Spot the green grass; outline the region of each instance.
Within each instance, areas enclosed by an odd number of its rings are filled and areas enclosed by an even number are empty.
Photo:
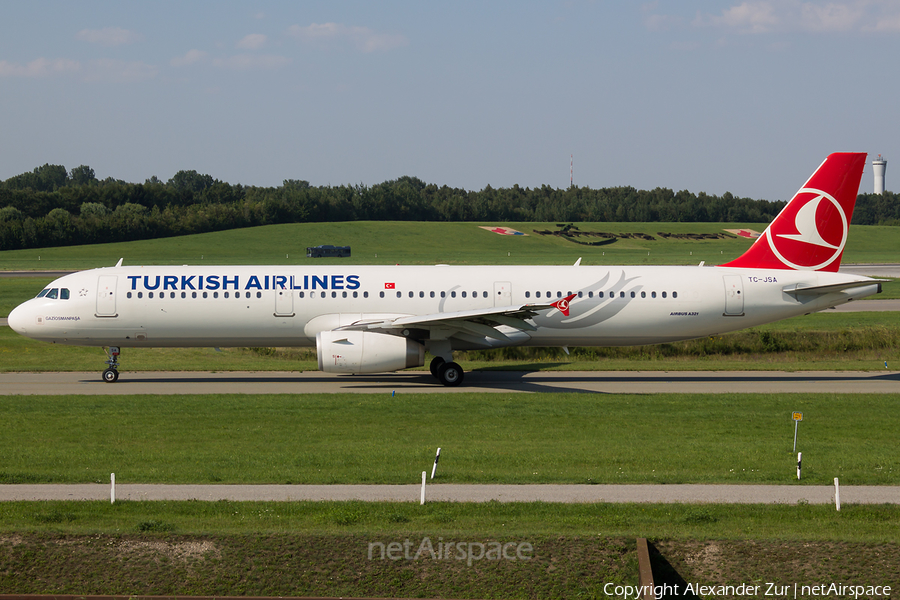
[[[97,533],[107,534],[172,533],[183,535],[242,534],[283,534],[301,532],[308,535],[355,535],[378,539],[422,535],[450,538],[553,536],[651,537],[680,539],[833,540],[864,542],[896,542],[896,527],[900,526],[900,506],[843,504],[839,514],[832,505],[751,505],[607,503],[584,504],[528,503],[427,503],[422,507],[416,502],[292,502],[118,501],[112,506],[108,501],[52,502],[4,502],[0,507],[0,532],[38,532],[76,534]]]
[[[0,588],[6,593],[102,594],[176,596],[306,596],[494,598],[603,598],[606,583],[637,585],[636,537],[649,537],[662,555],[651,552],[657,583],[667,562],[691,583],[734,585],[742,583],[793,582],[809,585],[833,581],[857,585],[890,585],[898,581],[900,548],[893,534],[900,525],[900,509],[894,506],[844,506],[839,514],[831,506],[739,505],[735,506],[614,504],[566,505],[551,504],[345,503],[169,502],[19,502],[0,505]],[[526,544],[528,560],[475,560],[479,545],[492,543]],[[427,541],[436,550],[443,544],[463,544],[463,558],[438,559],[414,554]],[[408,544],[411,559],[391,560],[381,557],[379,544]],[[471,543],[473,561],[464,559]],[[764,587],[754,597],[764,597]]]
[[[585,265],[660,264],[719,264],[738,257],[750,246],[751,240],[737,237],[708,241],[661,239],[657,233],[722,233],[724,229],[746,227],[761,231],[765,227],[759,224],[687,223],[579,223],[581,230],[619,233],[642,232],[657,237],[654,241],[621,239],[607,246],[595,247],[579,245],[555,236],[538,236],[532,230],[556,229],[555,223],[501,223],[344,222],[284,224],[153,240],[69,247],[8,251],[0,252],[0,270],[81,269],[113,265],[122,256],[127,264],[336,264],[571,264],[581,256]],[[845,263],[871,263],[898,262],[895,226],[852,226],[843,259]],[[306,259],[306,247],[327,243],[352,246],[351,259]],[[479,225],[505,225],[529,234],[525,236],[502,236],[480,229]]]
[[[6,396],[0,406],[0,483],[107,482],[112,471],[121,483],[415,483],[423,469],[431,466],[436,447],[443,447],[438,481],[458,483],[740,483],[830,484],[835,476],[848,485],[900,485],[900,460],[895,451],[900,419],[894,395],[797,394],[788,396],[743,394],[705,395],[492,394],[454,394],[450,401],[428,394],[384,394],[281,395],[87,396]],[[804,482],[796,482],[791,411],[803,411],[798,449],[804,453]]]

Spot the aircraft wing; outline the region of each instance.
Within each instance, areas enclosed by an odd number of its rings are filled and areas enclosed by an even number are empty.
[[[822,295],[854,288],[878,284],[879,288],[878,291],[881,292],[881,283],[891,281],[886,279],[868,279],[860,281],[850,281],[832,284],[813,286],[804,286],[800,283],[795,286],[788,286],[782,290],[785,293],[795,295],[802,295],[806,296],[813,295]]]
[[[510,341],[508,336],[496,328],[503,325],[522,331],[536,331],[536,327],[526,320],[546,310],[556,309],[568,316],[570,302],[574,294],[555,302],[544,304],[525,304],[450,312],[405,316],[384,320],[362,320],[337,329],[342,330],[377,330],[386,331],[410,328],[425,329],[449,329],[463,333],[486,337],[502,341]]]

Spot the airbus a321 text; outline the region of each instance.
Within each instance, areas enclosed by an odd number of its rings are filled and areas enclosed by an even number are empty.
[[[9,314],[8,324],[21,335],[51,343],[108,347],[104,381],[118,380],[118,357],[122,347],[219,347],[316,346],[319,369],[329,373],[380,373],[424,365],[426,351],[432,355],[431,372],[444,386],[460,385],[465,373],[453,359],[453,351],[518,346],[615,346],[655,344],[719,334],[824,309],[878,293],[882,281],[838,272],[866,157],[864,153],[834,153],[825,160],[745,254],[720,266],[580,266],[502,266],[121,266],[88,270],[61,277]]]

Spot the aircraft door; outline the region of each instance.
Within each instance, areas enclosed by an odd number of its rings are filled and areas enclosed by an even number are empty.
[[[744,312],[744,303],[742,289],[742,278],[738,275],[726,275],[723,277],[726,297],[724,316],[743,316]]]
[[[511,297],[511,286],[510,282],[494,282],[494,307],[509,306],[512,304]]]
[[[101,317],[113,317],[117,316],[116,309],[116,294],[117,276],[104,275],[98,278],[98,288],[96,306],[96,316]]]
[[[284,317],[290,317],[294,316],[292,290],[284,287],[276,289],[275,306],[275,316]]]

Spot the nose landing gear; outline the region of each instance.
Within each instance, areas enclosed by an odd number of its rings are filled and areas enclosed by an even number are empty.
[[[119,374],[117,369],[119,365],[118,360],[120,353],[120,348],[111,346],[106,351],[108,358],[106,362],[108,368],[103,371],[102,377],[104,382],[113,383],[118,380]]]

